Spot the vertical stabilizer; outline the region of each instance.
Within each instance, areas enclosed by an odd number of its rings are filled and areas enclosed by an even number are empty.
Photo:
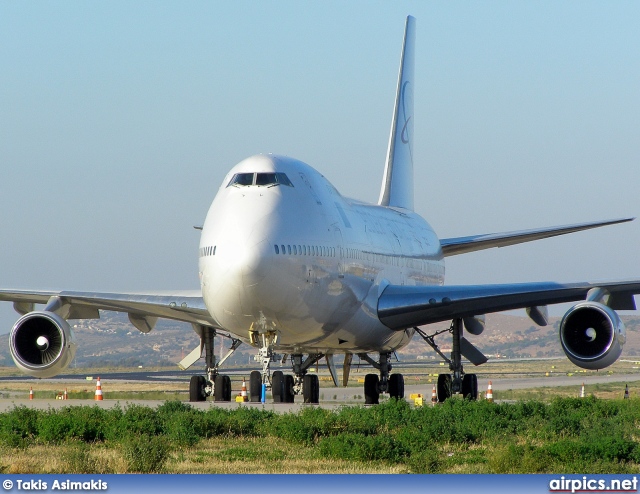
[[[413,96],[414,70],[415,18],[408,16],[407,18],[399,73],[396,97],[384,174],[379,201],[379,205],[403,208],[413,210],[414,199],[413,178]]]

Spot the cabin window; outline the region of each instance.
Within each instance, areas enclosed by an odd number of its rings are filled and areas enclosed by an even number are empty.
[[[278,255],[279,253],[279,249],[278,245],[273,246],[275,247],[275,254]]]

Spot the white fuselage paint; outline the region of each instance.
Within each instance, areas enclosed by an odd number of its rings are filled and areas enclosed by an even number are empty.
[[[444,262],[438,237],[426,221],[414,212],[363,203],[345,198],[316,170],[298,160],[274,155],[257,155],[244,160],[233,168],[225,178],[207,214],[201,235],[199,268],[203,298],[209,311],[219,327],[247,341],[251,330],[270,328],[278,333],[277,349],[289,353],[391,352],[407,344],[413,335],[413,330],[393,331],[384,326],[377,317],[377,300],[387,284],[423,285],[444,283]],[[228,185],[236,173],[285,173],[293,185],[247,186]]]

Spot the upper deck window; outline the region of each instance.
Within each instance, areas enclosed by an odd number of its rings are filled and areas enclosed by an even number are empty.
[[[284,185],[293,187],[293,185],[284,172],[279,172],[275,173],[241,173],[235,174],[227,186],[250,186],[254,185],[259,186],[267,186]]]

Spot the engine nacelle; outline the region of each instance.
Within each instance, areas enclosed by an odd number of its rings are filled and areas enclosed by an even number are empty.
[[[569,360],[579,367],[592,370],[602,369],[614,363],[619,357],[626,339],[626,335],[624,325],[614,310],[602,304],[595,302],[581,302],[572,307],[564,316],[560,324],[559,334],[562,347]]]
[[[67,321],[55,313],[47,311],[33,311],[20,318],[13,327],[10,334],[10,352],[17,367],[23,372],[34,377],[43,378],[52,377],[65,370],[74,358],[77,346],[74,335]]]

